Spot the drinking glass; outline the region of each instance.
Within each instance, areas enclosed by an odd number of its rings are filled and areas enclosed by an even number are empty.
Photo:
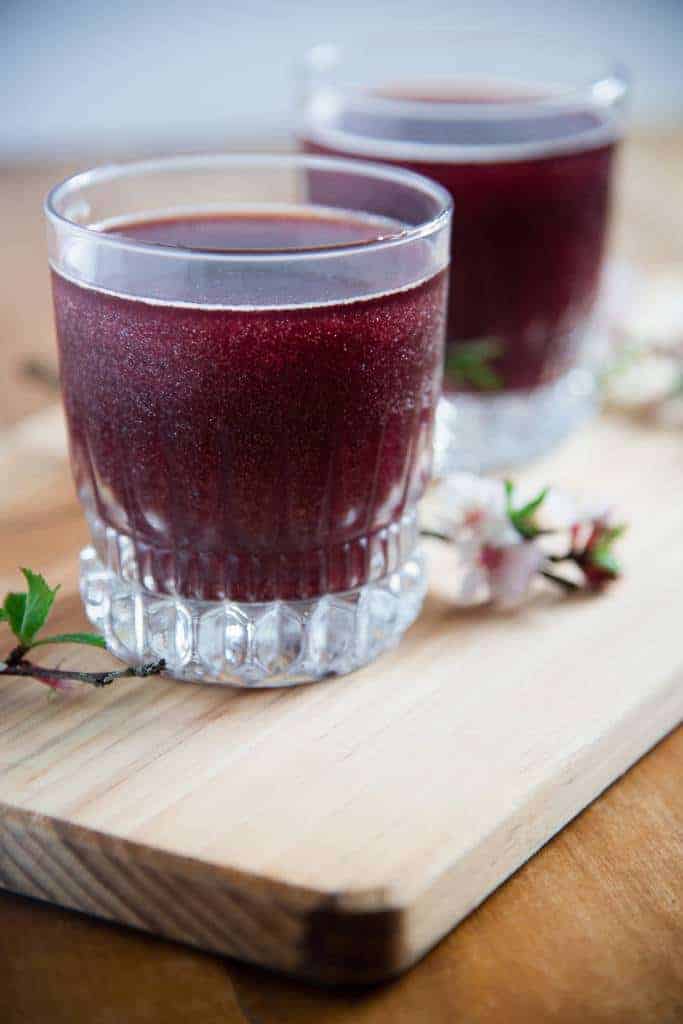
[[[434,414],[441,387],[450,231],[450,197],[441,187],[411,172],[362,162],[300,156],[213,156],[168,159],[100,168],[76,175],[53,189],[45,202],[62,385],[74,478],[93,542],[81,555],[81,584],[86,613],[116,655],[131,663],[162,657],[174,677],[247,686],[288,685],[354,670],[397,642],[419,612],[425,587],[415,510],[430,474]],[[313,198],[316,190],[325,194],[324,208]]]
[[[320,45],[306,55],[297,130],[300,147],[306,152],[368,158],[428,175],[454,195],[454,259],[451,268],[444,393],[438,416],[437,462],[441,472],[460,468],[489,469],[526,460],[553,447],[593,409],[596,396],[595,361],[599,338],[597,304],[604,255],[614,157],[623,130],[627,84],[624,72],[585,50],[568,47],[567,40],[435,30],[426,40],[414,34],[402,46],[387,39],[348,50]]]

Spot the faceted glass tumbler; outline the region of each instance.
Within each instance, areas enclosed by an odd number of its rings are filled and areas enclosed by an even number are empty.
[[[302,152],[378,160],[429,176],[454,195],[454,260],[451,267],[443,397],[438,421],[436,470],[440,474],[465,468],[481,471],[520,463],[553,448],[596,407],[596,354],[601,335],[596,318],[607,232],[615,156],[624,130],[629,83],[622,69],[586,48],[568,48],[565,37],[453,30],[431,31],[427,38],[365,40],[364,47],[316,46],[304,58],[297,129]]]
[[[435,416],[442,378],[451,210],[447,192],[416,174],[361,162],[312,157],[215,157],[171,159],[97,169],[69,179],[51,192],[46,205],[57,336],[73,473],[93,542],[81,555],[81,591],[87,615],[122,661],[136,663],[163,658],[172,677],[250,687],[291,685],[350,672],[394,645],[419,613],[425,589],[415,507],[430,477]]]

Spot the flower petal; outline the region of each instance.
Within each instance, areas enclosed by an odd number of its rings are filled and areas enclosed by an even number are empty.
[[[645,355],[635,358],[627,367],[610,375],[607,382],[607,400],[617,407],[630,408],[642,406],[663,401],[674,393],[679,383],[681,375],[681,361],[662,355]]]
[[[513,607],[521,602],[528,592],[531,582],[545,560],[543,553],[537,545],[529,540],[503,548],[500,552],[500,557],[494,562],[489,570],[492,600],[503,608]]]

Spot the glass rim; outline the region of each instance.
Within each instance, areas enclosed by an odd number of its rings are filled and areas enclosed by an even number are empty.
[[[262,262],[274,260],[320,258],[391,248],[430,236],[448,224],[453,208],[453,201],[449,192],[426,176],[379,162],[346,157],[335,157],[289,154],[237,153],[231,154],[210,153],[194,155],[182,155],[101,165],[69,175],[51,188],[44,199],[43,210],[48,221],[94,243],[175,258],[226,261],[232,260]],[[246,168],[278,168],[319,170],[375,178],[386,182],[405,185],[432,198],[438,205],[437,213],[413,226],[407,226],[396,233],[365,241],[336,243],[323,246],[257,249],[215,249],[146,241],[122,234],[109,233],[98,228],[81,224],[61,213],[57,207],[60,200],[87,186],[155,172],[223,167],[229,169]]]
[[[625,99],[630,92],[631,76],[625,64],[614,56],[590,47],[581,49],[581,57],[596,62],[596,74],[577,77],[577,83],[554,89],[549,93],[502,101],[478,99],[476,104],[463,99],[444,100],[414,99],[367,92],[367,83],[357,80],[338,79],[334,83],[335,88],[362,94],[364,101],[379,111],[401,113],[412,112],[447,117],[451,117],[456,113],[471,113],[474,107],[478,113],[507,114],[556,109],[558,102],[570,102],[591,97],[595,102],[610,106]],[[348,43],[321,42],[306,49],[299,61],[300,68],[319,73],[330,72],[333,68],[342,69],[354,59]],[[453,35],[464,44],[473,40],[496,40],[510,42],[510,32],[473,28],[461,30],[446,25],[443,32]],[[524,39],[539,46],[551,44],[557,45],[558,37],[556,33],[531,32],[524,34]],[[391,44],[385,32],[378,36],[385,52]],[[477,75],[486,76],[486,65],[484,61]],[[429,32],[432,43],[436,29]],[[494,67],[490,77],[496,76]]]

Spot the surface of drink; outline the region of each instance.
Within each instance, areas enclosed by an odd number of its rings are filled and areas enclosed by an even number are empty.
[[[196,301],[171,302],[145,298],[145,282],[136,281],[135,296],[126,292],[125,277],[116,287],[94,288],[52,271],[63,388],[75,475],[96,544],[106,545],[106,527],[125,538],[138,577],[149,591],[203,599],[244,601],[297,600],[358,587],[377,576],[375,539],[411,509],[429,477],[434,413],[441,383],[447,278],[445,270],[401,288],[347,301],[321,302],[325,282],[310,281],[311,301],[303,303],[298,255],[320,247],[359,246],[401,232],[401,224],[355,213],[296,207],[281,211],[250,210],[103,223],[100,230],[144,244],[173,247],[188,260],[193,252],[292,251],[286,268],[268,274],[267,289],[276,298],[267,306],[245,303],[238,274],[228,288],[207,271]],[[391,571],[403,556],[386,551],[382,571]],[[253,296],[257,271],[251,268],[248,292]]]
[[[445,390],[529,390],[553,383],[574,365],[590,324],[600,280],[608,220],[610,178],[618,131],[609,113],[577,99],[552,101],[552,94],[478,80],[470,85],[390,86],[364,94],[313,95],[300,128],[300,140],[306,152],[382,160],[425,174],[449,190],[454,199],[453,232]]]

